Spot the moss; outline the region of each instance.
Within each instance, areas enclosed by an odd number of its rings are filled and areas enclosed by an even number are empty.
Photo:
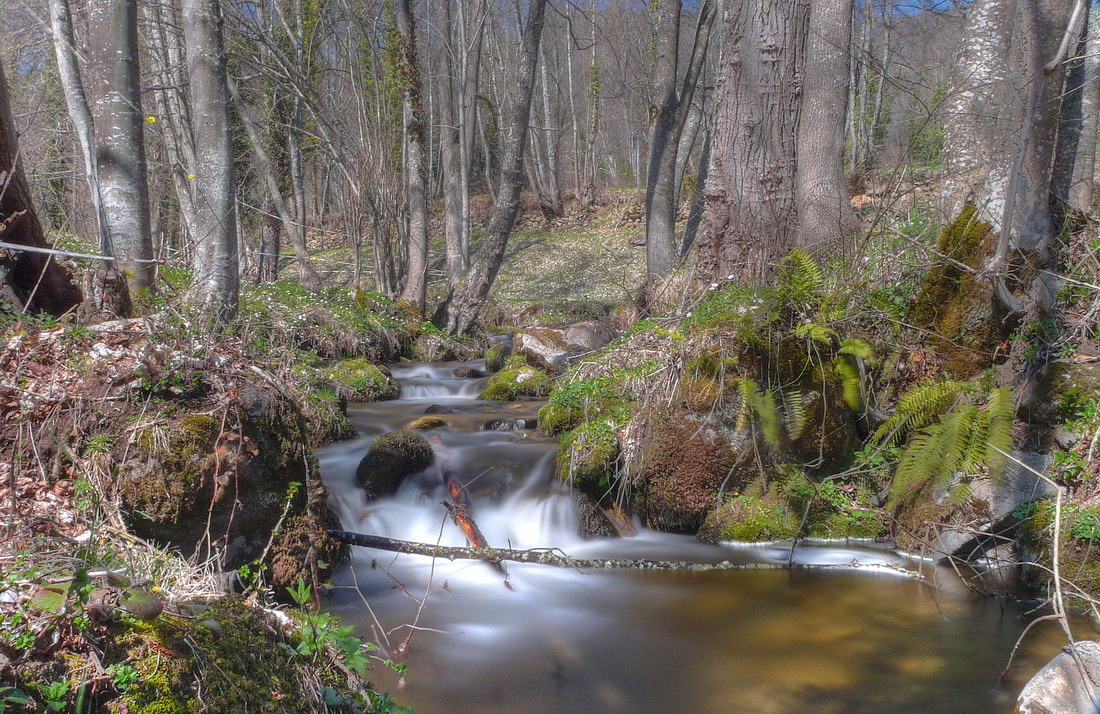
[[[654,413],[650,419],[651,435],[644,442],[642,457],[641,487],[639,491],[639,512],[650,525],[659,529],[675,531],[696,531],[702,524],[705,516],[715,505],[718,490],[724,482],[728,491],[738,490],[743,484],[748,474],[736,469],[737,459],[728,442],[714,431],[683,412]]]
[[[338,541],[328,536],[327,529],[340,529],[340,522],[333,512],[327,511],[325,520],[313,515],[306,514],[288,518],[272,545],[270,585],[279,591],[295,585],[301,581],[313,582],[312,563],[315,559],[321,566],[319,576],[323,581],[341,563],[347,559],[348,549]]]
[[[617,425],[626,424],[633,416],[634,398],[623,385],[625,375],[620,370],[592,378],[564,383],[560,382],[546,404],[539,412],[539,428],[546,435],[556,435],[576,427],[586,420],[606,419]]]
[[[990,225],[977,219],[974,204],[968,204],[954,222],[944,228],[938,240],[937,250],[951,260],[941,260],[925,276],[909,315],[910,321],[918,327],[930,330],[937,336],[932,339],[945,358],[945,369],[955,378],[971,378],[991,366],[1000,354],[999,348],[1015,327],[1016,321],[997,297],[991,284],[977,275],[983,268],[983,263],[995,250],[998,237]],[[966,266],[972,270],[963,269],[959,264]]]
[[[220,429],[220,422],[211,416],[203,414],[187,414],[167,429],[146,428],[138,438],[138,445],[148,454],[159,462],[159,468],[140,471],[120,480],[120,491],[127,507],[141,511],[158,521],[174,523],[194,507],[199,498],[206,490],[206,476],[213,470],[215,461],[214,448]]]
[[[395,399],[400,395],[400,386],[393,378],[384,373],[367,359],[361,358],[354,358],[340,361],[324,373],[324,379],[336,386],[339,391],[339,396],[349,401],[365,402]]]
[[[505,361],[509,354],[508,344],[502,342],[498,342],[491,345],[487,350],[485,354],[486,370],[491,373],[496,372],[503,368]]]
[[[446,419],[437,416],[427,415],[418,418],[409,424],[408,429],[416,431],[420,431],[436,429],[447,425]]]
[[[382,435],[374,441],[357,467],[356,477],[364,489],[369,500],[394,493],[404,478],[427,468],[434,462],[434,452],[428,442],[417,432],[409,430],[399,430]]]
[[[562,435],[557,457],[558,470],[562,479],[599,502],[607,492],[614,469],[614,463],[619,451],[617,438],[613,425],[606,421],[589,421]]]
[[[484,400],[509,401],[526,398],[544,397],[548,392],[550,387],[549,376],[540,368],[525,366],[511,366],[497,372],[490,377],[486,387],[479,397]]]
[[[315,388],[307,391],[300,401],[303,413],[307,420],[309,441],[312,446],[320,446],[337,441],[354,438],[359,432],[348,418],[346,412],[346,399],[341,398],[335,389]]]
[[[795,535],[799,524],[799,517],[791,511],[785,498],[779,495],[776,488],[766,489],[759,480],[749,488],[747,493],[736,493],[719,508],[709,513],[698,537],[707,542],[729,541],[754,542],[792,539]]]

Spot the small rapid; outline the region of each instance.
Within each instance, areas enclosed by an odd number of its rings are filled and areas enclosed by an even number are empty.
[[[887,567],[821,571],[671,572],[613,571],[594,572],[507,563],[504,572],[480,561],[453,561],[360,548],[337,574],[330,608],[409,667],[403,679],[380,665],[373,678],[397,700],[424,714],[459,712],[837,712],[1008,712],[1025,678],[1059,648],[1057,632],[1028,635],[1006,683],[997,677],[1028,618],[1020,608],[967,593],[950,571],[904,558],[884,544],[798,545],[795,562],[918,567],[928,576],[925,584],[901,577]],[[576,557],[642,558],[712,562],[787,562],[791,545],[717,546],[640,527],[635,538],[583,539],[577,499],[554,475],[557,440],[540,437],[533,428],[541,402],[490,402],[477,399],[485,384],[483,361],[391,365],[403,389],[398,400],[349,406],[349,416],[363,437],[323,448],[317,458],[345,530],[427,543],[465,547],[467,538],[448,516],[441,467],[450,470],[466,487],[472,515],[490,545],[517,549],[555,548]],[[429,412],[446,421],[428,433],[437,457],[432,467],[406,478],[394,495],[368,503],[354,478],[357,464],[375,437],[406,426]]]

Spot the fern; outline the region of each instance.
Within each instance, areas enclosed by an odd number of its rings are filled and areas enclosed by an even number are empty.
[[[809,253],[800,248],[793,248],[781,262],[785,269],[779,279],[779,293],[785,300],[795,302],[804,303],[809,302],[818,303],[825,287],[825,281],[819,265]]]
[[[891,510],[912,499],[930,482],[942,487],[955,475],[963,480],[952,492],[950,501],[956,505],[970,496],[969,479],[985,468],[993,480],[999,479],[1003,471],[1004,457],[998,450],[1007,451],[1012,445],[1012,421],[1014,413],[1014,401],[1011,389],[1001,388],[992,391],[984,407],[971,404],[959,404],[940,416],[937,422],[920,427],[912,437],[899,462],[889,494],[887,505]],[[926,406],[934,402],[930,391],[920,403]],[[942,401],[945,392],[936,397]]]
[[[787,422],[788,435],[792,440],[796,440],[800,437],[808,422],[805,401],[805,392],[798,390],[788,390],[783,393]]]
[[[964,382],[950,381],[936,383],[929,380],[925,380],[913,387],[899,400],[894,412],[875,432],[869,440],[872,445],[892,446],[900,443],[907,434],[913,431],[930,425],[953,404],[970,385]]]
[[[779,437],[779,421],[778,410],[772,390],[762,392],[756,382],[750,379],[743,378],[738,381],[737,388],[737,403],[735,421],[736,429],[744,429],[754,417],[758,419],[765,439],[772,444],[778,443]]]
[[[841,379],[844,399],[849,408],[855,411],[862,411],[865,402],[864,391],[863,371],[860,365],[860,361],[869,366],[874,366],[875,360],[873,349],[867,342],[856,338],[847,338],[841,342],[839,353],[834,363],[835,368]]]
[[[807,322],[799,325],[793,331],[796,336],[801,337],[807,337],[817,342],[827,345],[832,345],[836,332],[830,328],[826,326],[811,322]]]

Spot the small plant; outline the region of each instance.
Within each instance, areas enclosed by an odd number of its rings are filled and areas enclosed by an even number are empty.
[[[124,663],[115,663],[110,665],[106,668],[106,672],[111,678],[116,689],[121,692],[125,692],[138,683],[140,677],[138,671],[131,665]]]
[[[373,646],[354,636],[353,626],[340,626],[338,616],[313,610],[311,606],[312,587],[304,581],[300,581],[298,585],[287,589],[295,603],[301,608],[302,625],[295,635],[296,643],[292,645],[283,644],[285,649],[295,655],[313,660],[315,664],[319,662],[321,657],[329,646],[336,651],[342,663],[360,676],[364,675],[370,661],[364,650],[373,649]],[[405,665],[394,665],[398,672],[402,672]]]

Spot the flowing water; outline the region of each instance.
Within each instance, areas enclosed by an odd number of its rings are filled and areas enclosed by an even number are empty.
[[[800,562],[895,563],[925,570],[924,584],[886,570],[676,572],[632,571],[590,572],[506,563],[507,574],[481,561],[445,561],[355,547],[351,563],[340,570],[330,608],[367,637],[395,649],[413,632],[403,656],[409,672],[402,680],[380,664],[372,675],[378,686],[421,714],[461,712],[624,712],[849,713],[1010,712],[1023,682],[1065,643],[1055,624],[1040,624],[1026,639],[1006,680],[999,679],[1013,645],[1030,617],[1020,606],[968,593],[951,570],[908,560],[882,545],[799,546],[794,557]],[[540,404],[477,401],[485,380],[453,378],[455,366],[485,366],[476,362],[397,365],[392,370],[403,386],[400,400],[351,406],[348,414],[364,436],[321,450],[319,462],[346,530],[460,547],[466,539],[447,516],[439,463],[447,464],[470,493],[471,512],[491,545],[517,548],[556,547],[578,557],[642,557],[674,560],[763,562],[786,561],[790,546],[728,547],[701,544],[693,538],[641,530],[636,538],[585,541],[578,534],[578,520],[569,492],[552,478],[556,440],[539,438],[532,429]],[[373,438],[404,427],[434,403],[452,410],[436,434],[437,465],[406,480],[394,496],[366,504],[353,472]]]

